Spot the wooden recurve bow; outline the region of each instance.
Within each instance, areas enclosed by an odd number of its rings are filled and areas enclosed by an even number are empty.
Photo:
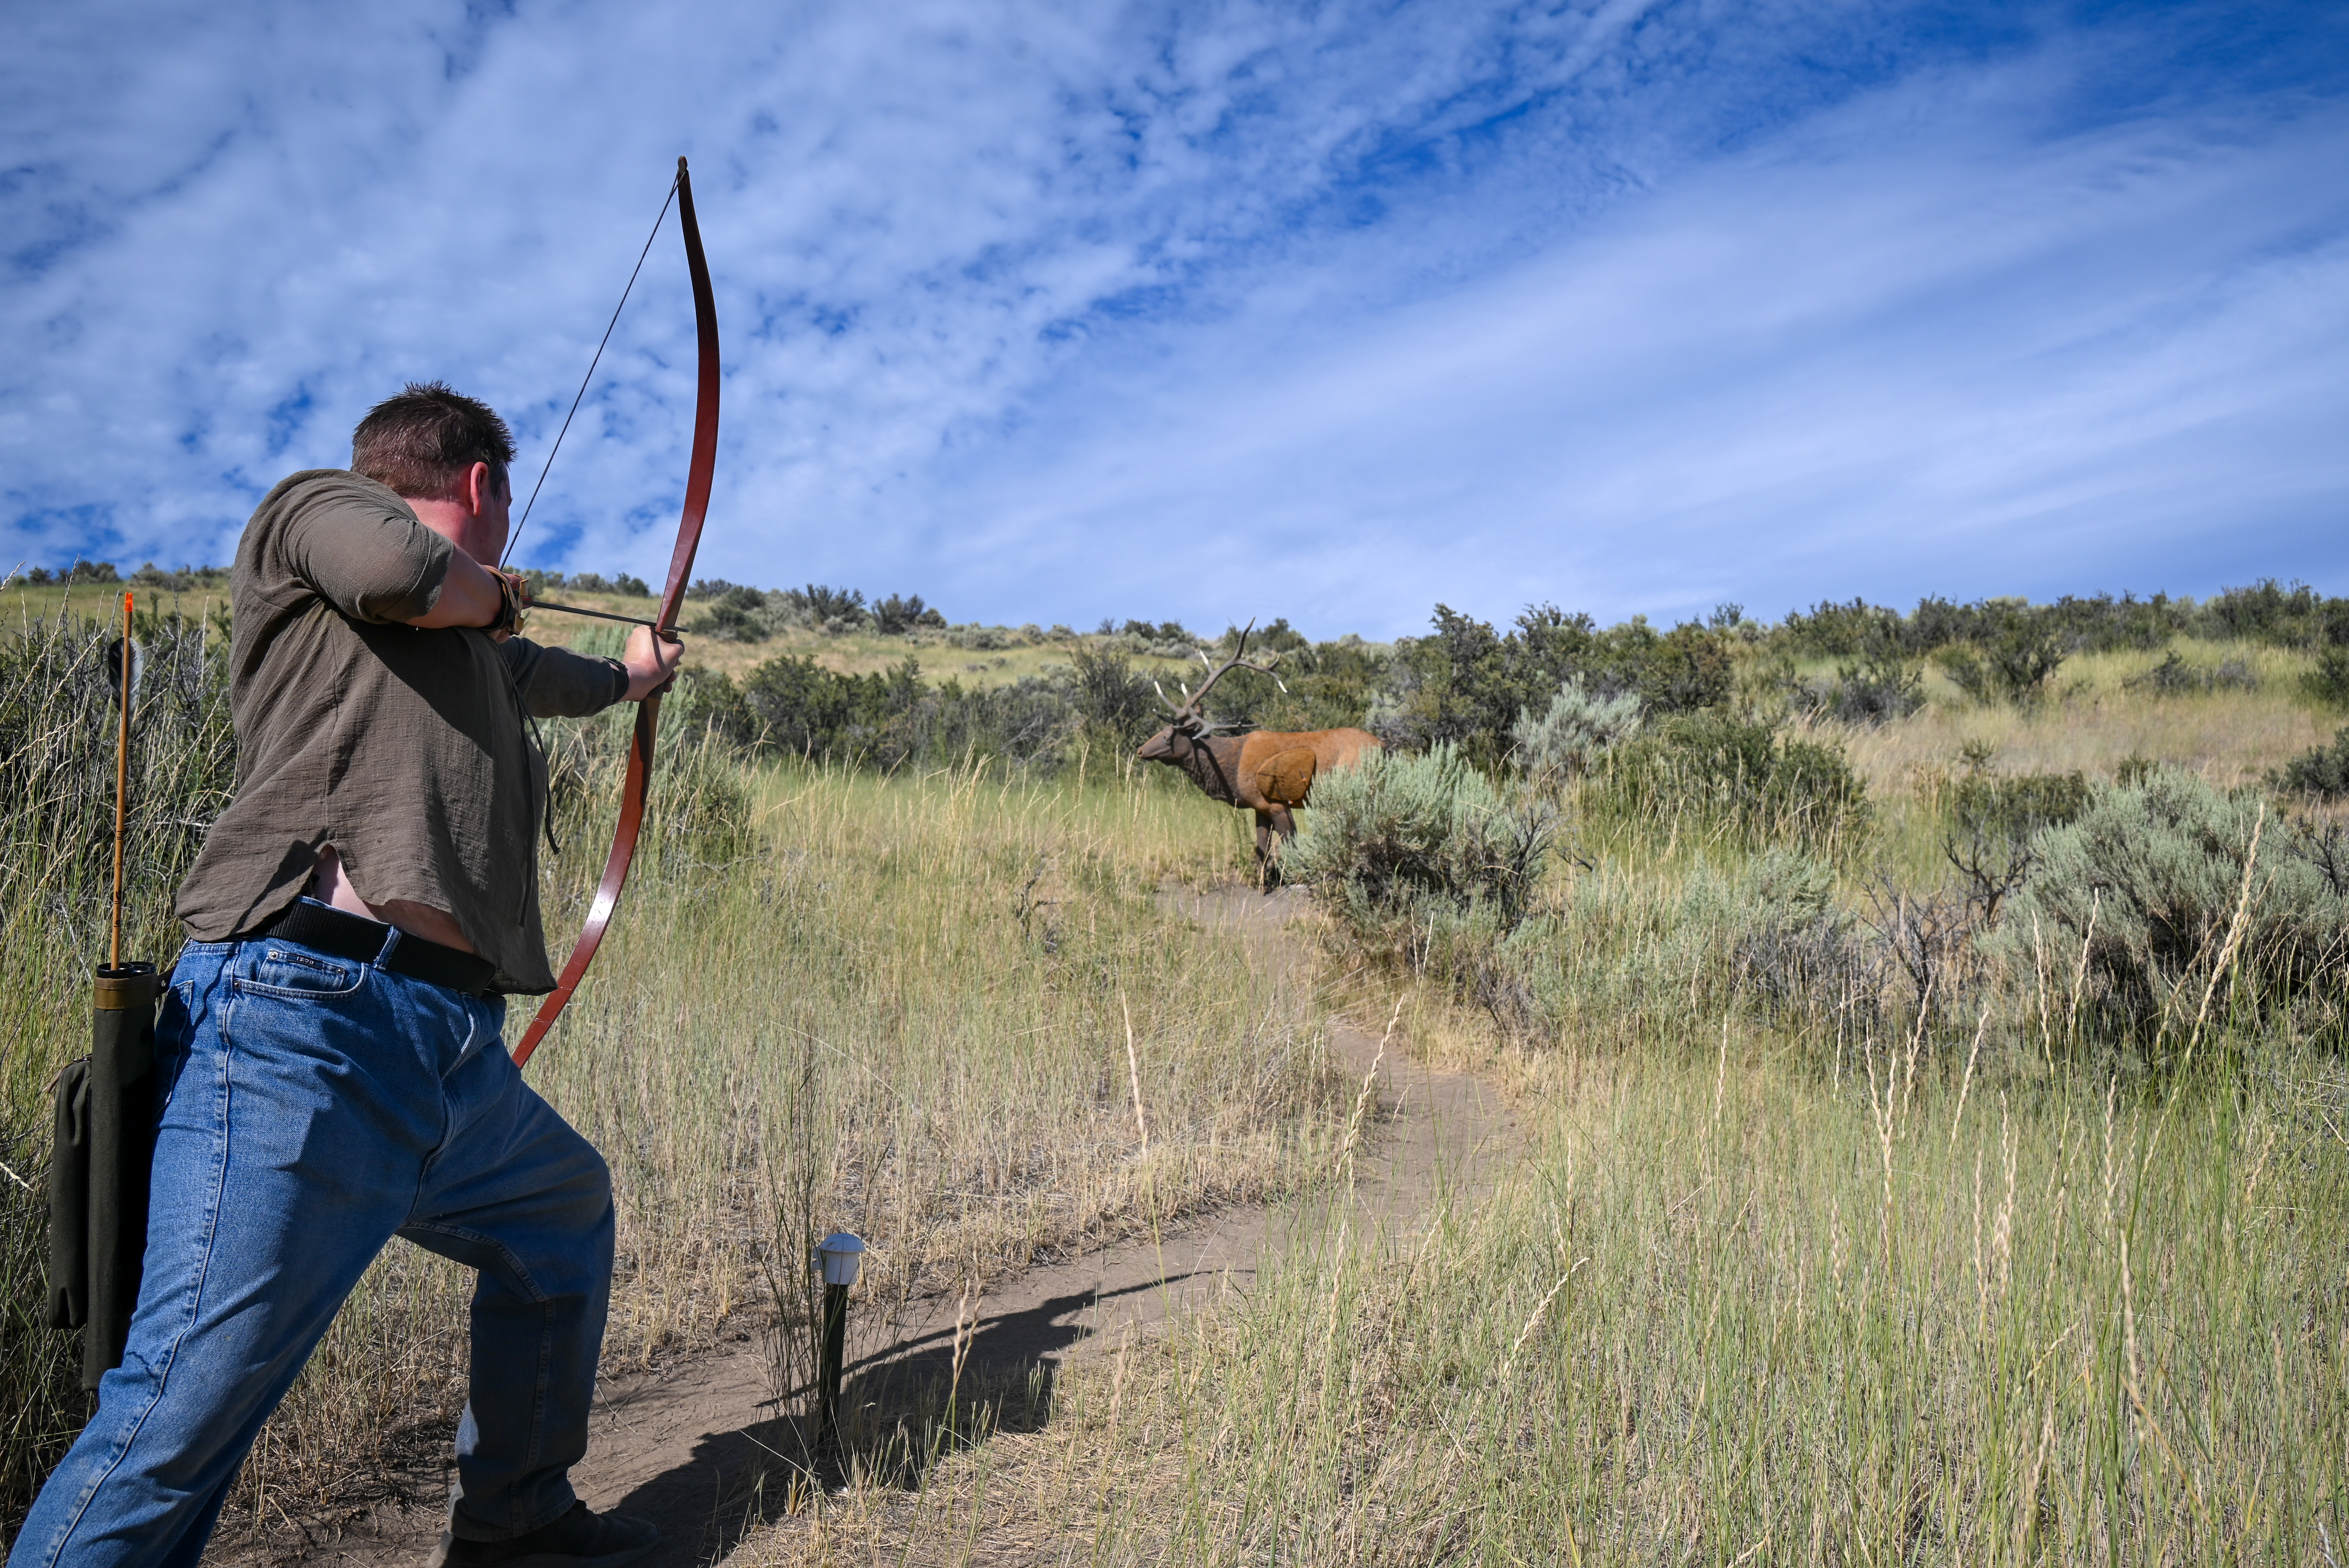
[[[713,293],[695,213],[686,159],[680,156],[674,187],[695,304],[698,377],[694,437],[680,524],[655,626],[657,634],[673,631],[691,575],[710,492],[716,451],[720,387],[719,351]],[[512,1057],[518,1067],[525,1063],[553,1026],[584,977],[607,930],[627,877],[643,824],[657,735],[660,693],[654,692],[640,702],[631,741],[616,834],[585,923],[553,992],[546,996]]]

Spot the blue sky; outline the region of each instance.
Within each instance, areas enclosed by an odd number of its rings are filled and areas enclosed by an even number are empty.
[[[2213,589],[2271,573],[2349,590],[2349,26],[2338,7],[1659,3],[1357,5],[904,4],[117,5],[12,7],[0,37],[0,560],[225,561],[252,503],[288,470],[344,463],[357,416],[407,378],[444,377],[507,413],[534,476],[682,151],[691,157],[726,349],[725,421],[703,574],[924,593],[957,620],[1289,619],[1319,634],[1413,633],[1436,601],[1502,620],[1530,601],[1671,620],[1733,600],[1766,617],[1821,598]],[[680,498],[691,412],[691,308],[673,224],[649,263],[518,552],[530,563],[660,575]]]

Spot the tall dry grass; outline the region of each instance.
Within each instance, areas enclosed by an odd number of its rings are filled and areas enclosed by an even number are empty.
[[[60,1065],[88,1048],[91,969],[109,959],[118,712],[109,696],[119,678],[105,650],[119,630],[119,593],[79,589],[43,616],[21,606],[15,625],[0,632],[0,1521],[12,1524],[83,1418],[75,1340],[45,1325],[47,1162],[51,1121],[46,1085]],[[165,614],[141,613],[136,634],[146,653],[135,714],[139,739],[131,779],[124,956],[166,963],[176,944],[169,898],[225,793],[232,757],[225,700],[215,676],[216,629],[166,603]]]
[[[2349,1158],[2336,1135],[2349,1096],[2337,1062],[2292,1063],[2247,1098],[2203,1080],[2156,1096],[2081,1078],[1989,1093],[1980,1082],[1909,1074],[1900,1042],[1878,1043],[1861,1077],[1838,1084],[1794,1069],[1733,1026],[1723,1054],[1623,1057],[1588,1073],[1517,1179],[1490,1201],[1448,1205],[1427,1225],[1350,1243],[1332,1217],[1237,1305],[1061,1376],[1050,1421],[943,1456],[922,1494],[853,1493],[757,1542],[755,1563],[2292,1563],[2338,1561],[2349,1514],[2349,1354],[2342,1223],[2349,1219]]]
[[[1847,740],[1852,762],[1877,797],[1934,793],[1961,768],[1961,756],[1970,745],[1986,750],[1992,767],[2009,773],[2079,771],[2109,778],[2125,759],[2146,758],[2200,772],[2222,789],[2258,783],[2267,770],[2329,738],[2344,718],[2308,701],[2300,686],[2313,660],[2298,651],[2180,638],[2164,651],[2076,655],[2062,665],[2044,699],[2033,705],[1975,704],[1929,665],[1926,707],[1908,719],[1872,729],[1828,726]],[[2173,652],[2199,670],[2238,665],[2254,684],[2249,688],[2161,694],[2143,683],[2146,676]]]

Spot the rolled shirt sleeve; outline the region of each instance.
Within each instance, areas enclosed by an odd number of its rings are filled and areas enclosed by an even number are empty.
[[[403,505],[367,504],[375,498],[358,485],[316,485],[289,510],[277,540],[285,574],[357,620],[381,624],[405,624],[429,613],[441,591],[456,547],[424,525]]]

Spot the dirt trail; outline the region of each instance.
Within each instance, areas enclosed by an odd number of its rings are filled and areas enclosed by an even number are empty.
[[[1243,1206],[1196,1218],[1154,1240],[1139,1239],[1006,1280],[975,1303],[943,1296],[912,1303],[897,1324],[852,1317],[846,1400],[895,1403],[919,1382],[951,1377],[956,1345],[963,1344],[965,1386],[1030,1376],[1043,1380],[1129,1333],[1162,1332],[1169,1316],[1206,1307],[1226,1291],[1245,1292],[1281,1239],[1278,1212]],[[745,1341],[655,1372],[612,1379],[600,1392],[588,1455],[573,1478],[588,1504],[655,1519],[665,1533],[657,1568],[690,1568],[724,1560],[744,1535],[781,1511],[781,1457],[805,1452],[798,1416],[779,1414],[758,1345]],[[1511,1112],[1493,1088],[1465,1075],[1430,1071],[1390,1050],[1378,1068],[1379,1123],[1356,1161],[1358,1199],[1366,1215],[1401,1222],[1425,1210],[1446,1183],[1475,1188],[1519,1142]],[[1236,926],[1268,962],[1303,965],[1310,960],[1284,927],[1303,905],[1296,889],[1266,897],[1238,885],[1205,893],[1166,892],[1166,906],[1204,923]],[[370,1567],[421,1562],[440,1528],[439,1509],[386,1510],[336,1543],[321,1545],[307,1562]],[[1374,1033],[1341,1021],[1330,1032],[1339,1064],[1358,1080],[1371,1073],[1381,1043]]]

